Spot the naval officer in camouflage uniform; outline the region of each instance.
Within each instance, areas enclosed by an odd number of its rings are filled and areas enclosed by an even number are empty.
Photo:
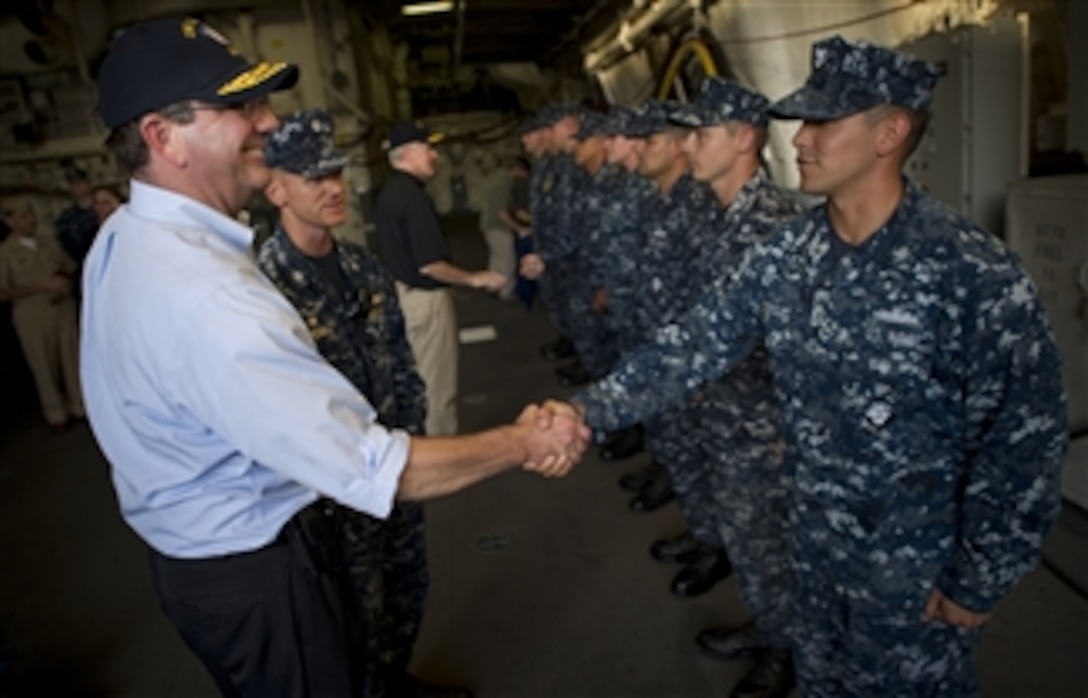
[[[740,628],[714,628],[699,634],[698,644],[712,655],[729,659],[754,653],[758,663],[733,690],[732,697],[786,696],[794,685],[790,651],[792,616],[790,605],[793,570],[789,507],[792,478],[784,453],[781,413],[774,395],[769,361],[765,351],[760,348],[730,373],[709,383],[700,391],[699,429],[705,457],[692,490],[703,495],[694,497],[691,505],[704,510],[688,518],[692,536],[662,543],[661,549],[678,556],[708,535],[690,522],[709,519],[725,544],[738,575],[740,592],[755,621]],[[706,288],[736,269],[748,247],[768,238],[780,225],[802,211],[796,197],[778,188],[763,169],[760,155],[766,140],[769,101],[761,94],[730,80],[711,76],[705,80],[695,102],[674,112],[673,120],[691,128],[685,146],[694,179],[708,183],[718,202],[714,226],[719,233],[698,271]]]
[[[533,226],[534,251],[519,262],[519,270],[522,275],[532,280],[538,279],[541,300],[560,334],[560,338],[540,349],[547,359],[567,358],[573,354],[573,347],[569,339],[570,331],[566,309],[567,300],[562,275],[566,260],[560,260],[569,250],[571,197],[577,189],[570,181],[580,170],[574,163],[572,153],[574,146],[573,135],[579,130],[578,109],[569,105],[550,105],[541,111],[539,121],[546,132],[540,139],[544,153],[534,170],[530,186],[530,213]],[[552,273],[542,277],[543,267],[538,260],[548,260],[553,262]]]
[[[639,159],[635,151],[636,141],[632,136],[632,122],[636,118],[634,110],[618,107],[613,109],[606,128],[608,137],[605,144],[607,163],[620,171],[614,192],[604,203],[596,233],[599,240],[601,260],[595,285],[605,293],[601,303],[607,308],[611,334],[620,353],[636,347],[634,315],[635,297],[639,285],[638,264],[640,253],[641,229],[645,209],[654,195],[654,186],[648,179],[637,174]]]
[[[608,263],[601,251],[601,221],[605,208],[614,195],[620,173],[617,167],[608,165],[605,144],[608,123],[606,115],[586,111],[581,115],[579,132],[575,135],[575,163],[588,175],[586,182],[588,186],[572,199],[572,219],[578,221],[580,232],[574,241],[575,251],[571,256],[571,269],[567,275],[569,288],[569,314],[576,350],[581,363],[590,378],[599,379],[608,374],[618,357],[606,318],[606,308],[596,302],[602,266]]]
[[[640,111],[634,131],[638,138],[639,173],[653,181],[658,189],[645,209],[638,271],[641,289],[635,304],[638,331],[645,338],[686,311],[701,294],[705,281],[701,272],[708,251],[714,247],[718,233],[713,224],[717,206],[708,186],[692,178],[683,146],[687,130],[669,119],[677,104],[651,101]],[[704,593],[730,573],[731,567],[716,528],[702,502],[704,489],[698,475],[706,470],[701,445],[699,406],[693,399],[681,410],[659,415],[647,425],[649,449],[655,461],[665,466],[688,527],[704,533],[697,538],[699,544],[681,561],[686,564],[675,577],[670,588],[678,596],[694,596]],[[631,501],[634,509],[651,510],[663,501],[660,480]]]
[[[803,192],[827,195],[827,202],[787,224],[766,243],[755,245],[737,272],[580,398],[589,424],[614,428],[684,399],[709,379],[735,368],[762,341],[769,355],[787,432],[787,459],[796,467],[792,510],[796,520],[795,663],[805,696],[971,696],[979,694],[971,653],[995,604],[1038,562],[1040,547],[1060,508],[1059,474],[1069,444],[1059,357],[1044,309],[1020,261],[996,239],[901,176],[902,166],[923,132],[938,71],[929,64],[871,44],[850,43],[836,37],[813,46],[813,74],[802,89],[771,107],[771,115],[805,119],[795,139]]]
[[[632,342],[634,297],[639,285],[637,270],[641,251],[639,247],[643,209],[654,195],[653,183],[637,174],[638,156],[635,151],[636,141],[628,136],[627,131],[634,116],[633,109],[617,106],[612,109],[604,125],[606,165],[612,172],[592,236],[597,257],[590,281],[595,290],[593,304],[594,310],[602,314],[611,351],[616,356],[638,344]],[[643,450],[643,434],[641,425],[635,425],[609,434],[599,447],[599,456],[605,460],[620,460],[631,456]]]
[[[391,278],[376,258],[359,245],[333,239],[330,230],[346,220],[347,194],[342,170],[349,159],[333,146],[333,122],[325,110],[311,110],[284,118],[267,140],[265,155],[273,174],[265,196],[281,211],[280,223],[258,251],[258,265],[297,310],[306,323],[322,356],[357,387],[376,411],[381,424],[423,435],[427,397],[405,334],[404,321]],[[415,687],[406,670],[421,623],[428,582],[421,504],[399,501],[385,521],[345,508],[341,511],[347,563],[360,600],[368,655],[358,659],[365,664],[369,697],[414,695]]]

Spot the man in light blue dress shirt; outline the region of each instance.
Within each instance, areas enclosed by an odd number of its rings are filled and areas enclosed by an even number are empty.
[[[375,411],[350,382],[321,357],[303,320],[256,267],[250,252],[253,232],[233,219],[271,176],[262,153],[266,135],[279,125],[266,100],[268,94],[295,84],[298,68],[284,63],[248,63],[214,30],[197,20],[174,18],[133,25],[116,40],[99,73],[99,105],[114,155],[132,174],[130,202],[106,221],[86,262],[81,359],[89,420],[111,469],[123,518],[150,546],[153,576],[165,612],[227,696],[356,696],[365,690],[352,660],[360,645],[356,613],[349,600],[330,500],[377,517],[387,517],[396,499],[423,499],[453,492],[518,464],[547,476],[565,474],[584,451],[589,432],[559,406],[529,407],[509,426],[460,437],[421,438],[377,424]]]

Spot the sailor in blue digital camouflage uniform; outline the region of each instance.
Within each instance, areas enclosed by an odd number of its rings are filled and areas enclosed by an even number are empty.
[[[594,284],[605,292],[600,301],[608,310],[612,334],[620,352],[638,345],[634,335],[634,297],[639,283],[637,268],[640,251],[641,227],[645,208],[655,194],[655,187],[651,181],[637,174],[639,160],[636,150],[636,140],[631,136],[632,122],[636,118],[634,109],[614,108],[605,127],[607,138],[605,142],[607,165],[619,172],[614,192],[605,202],[594,234],[598,241],[601,258]]]
[[[573,105],[554,106],[554,121],[551,125],[553,158],[550,170],[544,181],[545,198],[542,202],[546,217],[546,228],[536,242],[534,253],[523,258],[520,269],[528,278],[540,279],[541,297],[554,322],[563,334],[571,339],[581,329],[571,324],[579,321],[572,316],[578,304],[583,275],[580,261],[586,232],[585,223],[580,216],[583,195],[590,187],[590,174],[575,161],[576,135],[580,127],[583,110]],[[578,385],[589,381],[589,375],[580,358],[555,370],[562,385]]]
[[[590,379],[599,379],[608,374],[618,357],[610,334],[604,307],[596,303],[602,267],[609,262],[602,256],[600,222],[605,209],[614,196],[620,173],[618,167],[606,164],[605,142],[608,123],[605,114],[587,111],[581,114],[579,129],[575,136],[574,162],[589,176],[584,180],[586,185],[571,200],[571,219],[578,222],[578,234],[569,241],[574,251],[569,255],[569,266],[566,271],[569,324],[579,361]]]
[[[570,138],[577,129],[577,116],[572,106],[555,104],[546,106],[537,116],[542,131],[539,136],[541,155],[533,171],[530,186],[530,214],[533,226],[533,254],[550,255],[555,247],[557,237],[562,238],[561,226],[565,223],[566,192],[570,188],[564,184],[574,166],[569,150],[573,145]],[[540,279],[541,272],[532,261],[527,262],[524,257],[519,266],[520,275],[531,280],[538,280],[541,301],[560,335],[556,340],[541,347],[541,353],[551,361],[572,357],[575,351],[569,339],[565,315],[561,312],[564,302],[562,284],[557,272]]]
[[[257,252],[259,267],[299,312],[323,357],[354,384],[374,408],[382,425],[422,436],[426,409],[426,394],[405,334],[404,322],[392,280],[378,260],[361,246],[334,239],[330,230],[346,221],[348,198],[342,170],[350,159],[334,147],[332,118],[325,110],[310,110],[281,119],[280,128],[268,136],[264,155],[274,174],[265,195],[280,211],[280,223]],[[367,656],[358,659],[366,665],[368,696],[392,698],[426,692],[405,672],[419,631],[428,584],[422,509],[419,503],[399,502],[385,521],[343,507],[342,513],[346,561],[358,594],[366,636]]]
[[[638,267],[643,209],[655,194],[654,185],[647,179],[637,174],[638,156],[635,151],[636,141],[627,134],[636,113],[628,107],[614,106],[604,127],[607,166],[615,169],[617,173],[593,233],[597,242],[599,262],[595,267],[596,278],[590,280],[595,287],[594,307],[604,313],[608,336],[617,355],[638,345],[633,338],[634,297],[639,287]],[[643,433],[640,424],[612,432],[600,445],[599,456],[605,460],[622,460],[643,450]],[[640,488],[638,480],[626,487],[637,492]],[[621,482],[630,483],[634,477],[625,474]]]
[[[523,270],[532,278],[548,279],[551,284],[563,288],[553,305],[574,345],[578,359],[577,366],[559,368],[557,372],[563,385],[574,385],[605,376],[617,359],[617,349],[602,292],[604,269],[614,261],[605,256],[601,247],[603,238],[602,219],[610,215],[609,207],[619,194],[623,179],[621,167],[607,164],[606,140],[609,134],[609,119],[603,114],[586,110],[579,115],[579,129],[573,136],[573,161],[578,170],[561,177],[555,204],[561,213],[549,245],[539,252],[523,258]],[[628,434],[622,431],[605,437],[601,449],[615,447]]]
[[[792,479],[784,454],[781,412],[774,394],[768,355],[760,348],[731,372],[706,384],[700,391],[699,424],[692,429],[703,445],[704,460],[695,466],[690,507],[702,510],[686,515],[690,534],[660,542],[654,551],[660,559],[680,558],[712,536],[721,536],[736,571],[741,594],[755,621],[739,628],[713,628],[700,633],[697,642],[709,655],[729,659],[754,654],[758,662],[730,694],[736,698],[787,696],[794,683],[790,657],[792,614],[790,604],[793,570],[789,507]],[[707,77],[696,100],[673,113],[672,120],[692,128],[684,144],[694,179],[708,183],[719,204],[714,224],[718,237],[691,273],[698,275],[705,289],[736,268],[748,248],[769,237],[781,224],[802,212],[797,197],[776,187],[762,166],[761,153],[766,141],[769,99],[729,79]]]
[[[1059,474],[1069,444],[1059,355],[1037,291],[1016,256],[991,236],[902,177],[902,165],[922,135],[939,73],[935,66],[883,48],[836,37],[813,45],[813,73],[804,87],[771,107],[771,115],[805,120],[795,139],[803,192],[826,195],[827,202],[789,223],[747,255],[739,270],[579,398],[590,426],[613,428],[684,400],[707,380],[733,369],[762,341],[770,358],[788,436],[786,457],[795,467],[793,513],[796,518],[795,661],[803,696],[978,696],[971,653],[994,606],[1038,560],[1040,547],[1060,508]]]
[[[704,183],[695,181],[688,172],[689,164],[682,149],[687,130],[669,120],[676,103],[651,101],[640,111],[632,134],[637,135],[638,173],[654,182],[657,191],[645,208],[638,273],[641,291],[635,298],[636,331],[645,338],[686,311],[699,296],[705,282],[698,270],[704,263],[707,251],[714,248],[718,233],[713,223],[717,206],[711,191]],[[713,522],[701,500],[699,474],[705,470],[700,436],[697,432],[699,406],[693,398],[683,409],[657,415],[647,426],[648,450],[654,461],[666,467],[668,479],[658,479],[630,502],[634,510],[650,511],[666,501],[670,482],[689,527],[700,530],[699,544],[681,560],[685,565],[672,581],[671,590],[679,596],[694,596],[704,593],[730,573],[731,567]]]

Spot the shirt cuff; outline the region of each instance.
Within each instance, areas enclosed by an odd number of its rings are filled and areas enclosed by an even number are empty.
[[[406,431],[398,429],[386,432],[382,429],[371,429],[363,436],[364,442],[359,449],[364,460],[368,476],[358,478],[346,488],[341,503],[351,508],[385,520],[393,509],[401,475],[408,463],[411,437]],[[378,445],[373,442],[380,439]]]

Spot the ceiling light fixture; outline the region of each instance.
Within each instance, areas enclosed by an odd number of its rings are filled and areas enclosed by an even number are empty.
[[[453,11],[455,3],[451,0],[438,0],[440,1],[424,2],[415,3],[402,6],[402,15],[409,16],[415,16],[440,13]]]

